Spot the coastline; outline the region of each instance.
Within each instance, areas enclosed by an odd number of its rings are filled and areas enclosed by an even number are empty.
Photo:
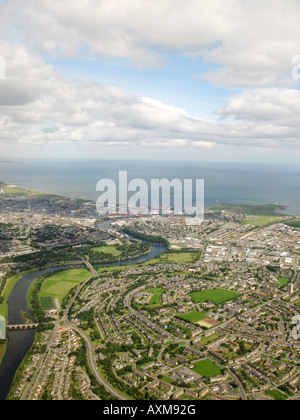
[[[293,167],[286,165],[263,165],[242,163],[220,164],[215,162],[207,163],[201,161],[188,163],[183,161],[176,162],[140,160],[92,160],[80,159],[75,162],[69,159],[43,160],[44,161],[34,160],[0,165],[0,179],[9,184],[20,185],[25,189],[44,192],[48,194],[95,202],[99,196],[96,187],[100,179],[108,178],[118,183],[118,174],[121,169],[128,172],[128,179],[144,179],[148,184],[152,178],[165,179],[205,179],[205,208],[224,203],[248,205],[264,205],[268,203],[278,203],[289,207],[284,213],[300,216],[300,170],[298,166]]]
[[[254,217],[265,216],[273,218],[282,218],[282,214],[278,213],[278,211],[282,210],[285,206],[273,205],[253,206],[245,205],[220,204],[219,205],[209,208],[208,211],[215,212],[227,212],[225,211],[234,212],[245,212]],[[66,197],[57,196],[41,193],[37,193],[33,191],[25,189],[21,189],[17,187],[10,187],[8,183],[3,185],[8,185],[7,188],[12,188],[14,192],[11,193],[20,196],[30,197],[32,198],[37,196],[35,194],[42,198],[51,196],[49,197],[60,199]],[[7,305],[7,301],[11,295],[15,285],[17,284],[29,274],[39,272],[39,269],[33,269],[26,272],[16,274],[13,278],[13,283],[9,283],[4,289],[8,295],[6,298],[5,304]],[[117,260],[116,262],[108,264],[108,266],[115,265],[122,262]],[[104,219],[100,219],[96,224],[97,228]],[[67,261],[65,264],[60,264],[60,267],[68,267]],[[142,255],[136,258],[141,258],[148,255],[151,251],[145,255]],[[56,267],[52,266],[47,268],[50,270]],[[27,301],[27,296],[29,288],[26,294],[26,299]],[[5,356],[5,352],[2,357],[3,359]],[[0,186],[4,184],[0,182]],[[1,360],[0,363],[1,366]]]

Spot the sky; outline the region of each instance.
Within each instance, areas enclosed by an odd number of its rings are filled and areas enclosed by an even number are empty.
[[[300,43],[300,4],[297,0],[128,0],[0,0],[0,159],[40,158],[116,158],[157,159],[298,164],[300,155]]]

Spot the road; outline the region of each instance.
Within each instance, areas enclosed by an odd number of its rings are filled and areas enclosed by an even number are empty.
[[[89,365],[91,370],[93,374],[96,378],[99,384],[103,385],[108,392],[113,396],[119,400],[127,400],[127,398],[117,390],[111,386],[101,374],[98,370],[97,365],[95,358],[94,349],[91,341],[85,332],[74,326],[69,320],[68,316],[71,309],[76,299],[85,285],[94,277],[92,276],[85,282],[78,287],[75,293],[71,299],[67,307],[64,312],[63,316],[63,320],[66,326],[70,327],[80,335],[84,340],[87,346],[87,353]]]

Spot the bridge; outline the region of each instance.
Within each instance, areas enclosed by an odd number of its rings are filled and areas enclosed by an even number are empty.
[[[16,325],[8,325],[5,327],[9,330],[7,331],[13,331],[30,330],[36,329],[38,328],[38,324],[20,324]]]
[[[96,276],[98,275],[97,271],[94,269],[90,262],[86,260],[82,260],[82,261],[93,275]]]

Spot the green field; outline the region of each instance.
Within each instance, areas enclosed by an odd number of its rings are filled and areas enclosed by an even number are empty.
[[[51,298],[53,299],[58,298],[61,303],[70,290],[75,287],[86,281],[91,275],[88,270],[82,269],[72,269],[57,273],[51,276],[44,281],[41,288],[40,293],[40,299],[47,298]]]
[[[220,336],[217,334],[212,334],[211,336],[207,337],[203,337],[200,342],[201,345],[206,346],[206,345],[211,343],[217,340]]]
[[[215,206],[208,209],[214,212],[219,212],[224,210],[231,211],[238,211],[245,214],[251,216],[255,216],[259,218],[255,219],[241,219],[241,222],[250,225],[254,227],[261,227],[277,223],[280,223],[289,220],[285,216],[278,213],[278,212],[283,210],[287,207],[273,204],[267,205],[242,205],[222,204],[224,205]]]
[[[277,390],[273,390],[271,391],[267,391],[266,394],[267,395],[271,396],[274,400],[281,401],[287,400],[288,398],[288,397],[279,391]]]
[[[196,323],[203,320],[206,316],[205,313],[201,313],[198,311],[196,309],[185,314],[179,316],[179,318],[192,323]]]
[[[146,290],[146,292],[153,295],[149,302],[149,305],[155,306],[157,305],[161,305],[161,296],[164,292],[165,294],[165,290],[160,288],[150,288]]]
[[[40,300],[42,309],[45,311],[49,311],[50,310],[55,309],[55,305],[52,298],[50,297],[41,297]]]
[[[286,278],[279,278],[277,279],[279,283],[279,285],[278,283],[279,287],[283,287],[287,286],[287,285],[290,281],[290,279]]]
[[[222,371],[219,367],[209,360],[204,360],[199,362],[195,363],[193,371],[200,375],[204,377],[209,378],[215,377],[221,375]]]
[[[34,191],[27,189],[15,186],[16,185],[7,184],[3,182],[0,181],[0,188],[4,190],[4,192],[5,192],[12,195],[26,196],[33,197],[43,197],[50,196],[50,195],[45,193]],[[58,196],[53,196],[52,194],[52,197],[56,197]]]
[[[222,204],[214,207],[210,207],[209,210],[215,212],[219,212],[225,210],[234,211],[238,211],[244,213],[248,215],[259,216],[276,216],[274,217],[282,216],[277,211],[285,210],[285,206],[273,204],[265,205],[249,205],[227,204]]]
[[[246,224],[256,227],[261,227],[273,224],[285,222],[284,221],[287,219],[279,216],[259,216],[259,218],[257,219],[241,219],[240,221]]]
[[[113,254],[111,255],[116,256],[117,256],[121,254],[121,252],[114,246],[103,246],[105,247],[92,248],[91,250],[97,253]]]
[[[240,295],[234,292],[225,290],[223,289],[213,289],[209,290],[205,290],[196,292],[190,294],[195,303],[202,303],[210,301],[218,305],[237,298],[241,296]]]
[[[176,263],[185,262],[194,262],[197,255],[196,253],[188,252],[177,252],[179,253],[173,252],[175,253],[165,253],[161,254],[158,258],[147,263],[149,264],[153,264],[154,262],[160,264]]]
[[[295,218],[295,219],[285,222],[285,224],[291,227],[298,228],[300,228],[300,220],[299,218]]]

